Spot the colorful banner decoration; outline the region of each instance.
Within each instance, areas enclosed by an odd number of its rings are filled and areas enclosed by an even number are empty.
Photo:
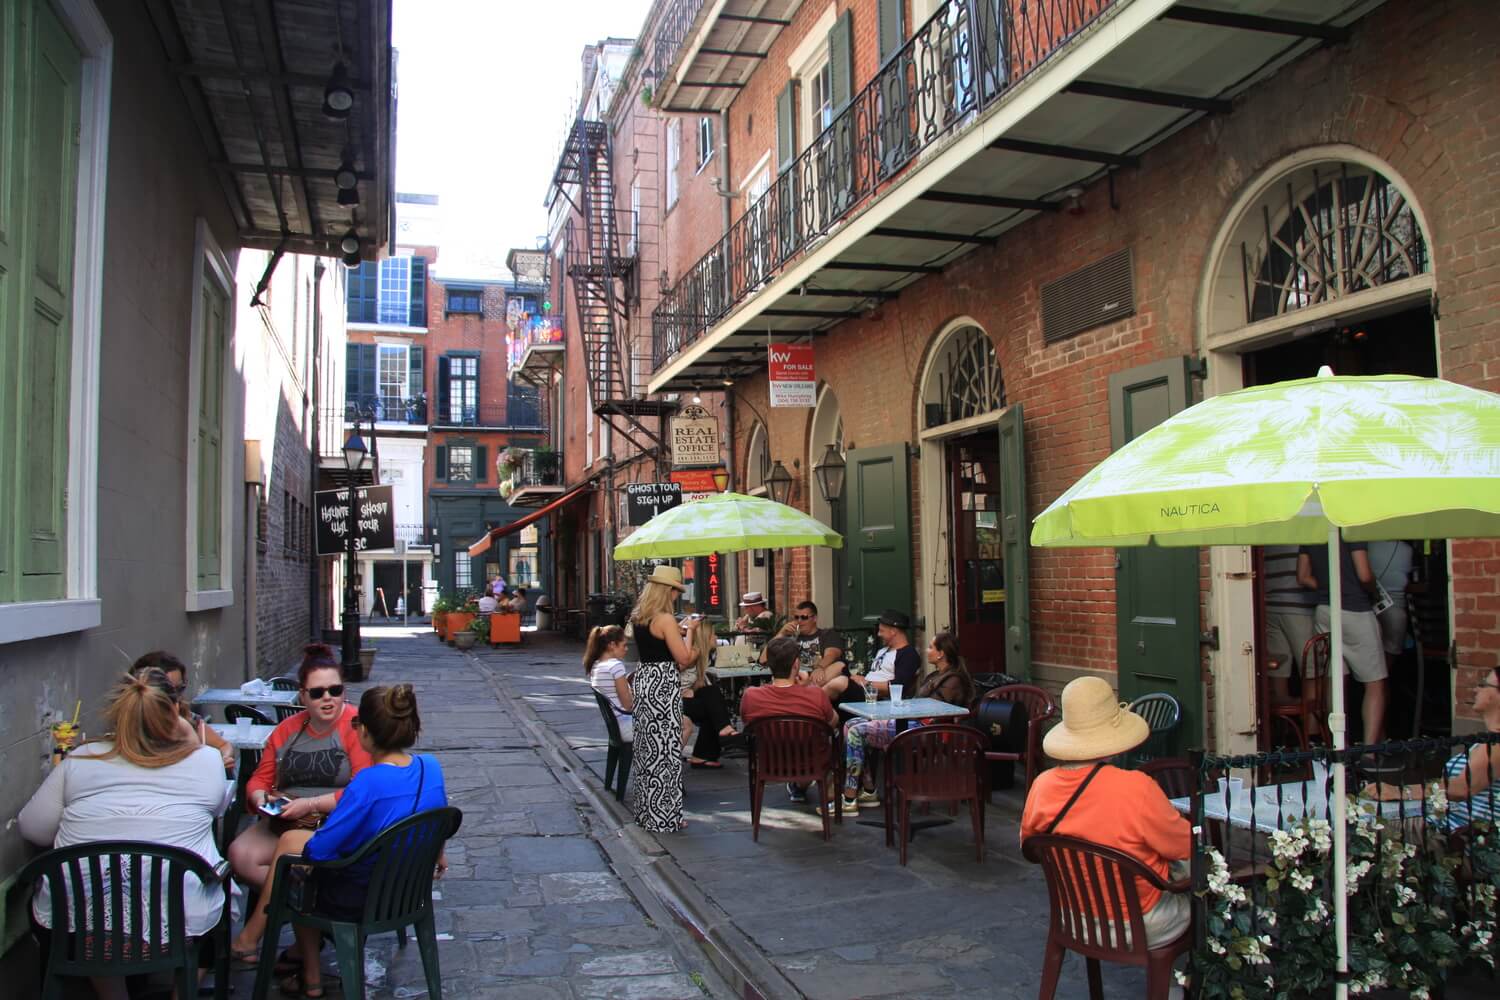
[[[507,342],[509,371],[513,374],[520,366],[528,348],[537,345],[560,345],[564,343],[564,331],[559,317],[543,316],[520,312],[510,324]]]
[[[814,367],[814,351],[812,345],[771,343],[768,348],[770,403],[771,407],[813,407],[816,403],[816,383]]]

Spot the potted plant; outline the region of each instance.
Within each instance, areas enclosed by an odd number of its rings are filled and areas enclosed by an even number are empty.
[[[488,622],[484,616],[478,616],[465,627],[453,634],[453,645],[460,650],[472,649],[481,638],[481,630],[486,637],[488,633]]]
[[[449,612],[453,610],[454,602],[450,596],[442,594],[434,602],[431,613],[432,622],[435,631],[441,641],[446,640],[446,619]]]
[[[462,603],[457,605],[456,609],[448,612],[445,618],[445,632],[449,645],[456,645],[456,634],[466,630],[478,614],[477,596],[469,595]]]
[[[480,614],[470,624],[467,631],[475,637],[469,646],[489,644],[491,629],[491,616]],[[464,648],[460,643],[460,648]]]

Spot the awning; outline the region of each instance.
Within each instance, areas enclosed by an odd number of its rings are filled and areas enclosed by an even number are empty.
[[[532,524],[544,516],[583,494],[592,491],[592,482],[585,482],[548,504],[512,522],[493,529],[468,547],[469,557],[476,557],[487,551],[495,539],[508,535]]]

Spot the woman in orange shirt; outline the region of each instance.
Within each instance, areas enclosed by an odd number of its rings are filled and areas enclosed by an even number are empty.
[[[1068,836],[1122,851],[1143,863],[1166,881],[1174,877],[1169,866],[1191,857],[1191,825],[1170,803],[1165,794],[1148,774],[1116,768],[1107,761],[1142,744],[1150,735],[1149,724],[1117,701],[1109,682],[1097,677],[1082,677],[1067,684],[1061,697],[1063,721],[1047,734],[1043,746],[1046,755],[1062,764],[1039,775],[1029,790],[1021,821],[1021,841],[1038,834]],[[1177,938],[1189,928],[1191,913],[1188,894],[1165,895],[1141,879],[1136,879],[1148,948],[1156,948]]]

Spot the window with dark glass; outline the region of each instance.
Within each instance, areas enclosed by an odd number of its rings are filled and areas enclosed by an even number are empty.
[[[475,478],[475,451],[473,446],[467,445],[449,445],[448,450],[448,477],[449,482],[458,481],[465,481],[472,482]]]
[[[442,397],[440,404],[442,421],[451,424],[472,425],[478,422],[477,406],[479,381],[478,376],[479,357],[455,355],[442,358]]]
[[[483,315],[483,296],[482,289],[450,287],[446,289],[446,305],[445,310],[448,315],[459,314]]]

